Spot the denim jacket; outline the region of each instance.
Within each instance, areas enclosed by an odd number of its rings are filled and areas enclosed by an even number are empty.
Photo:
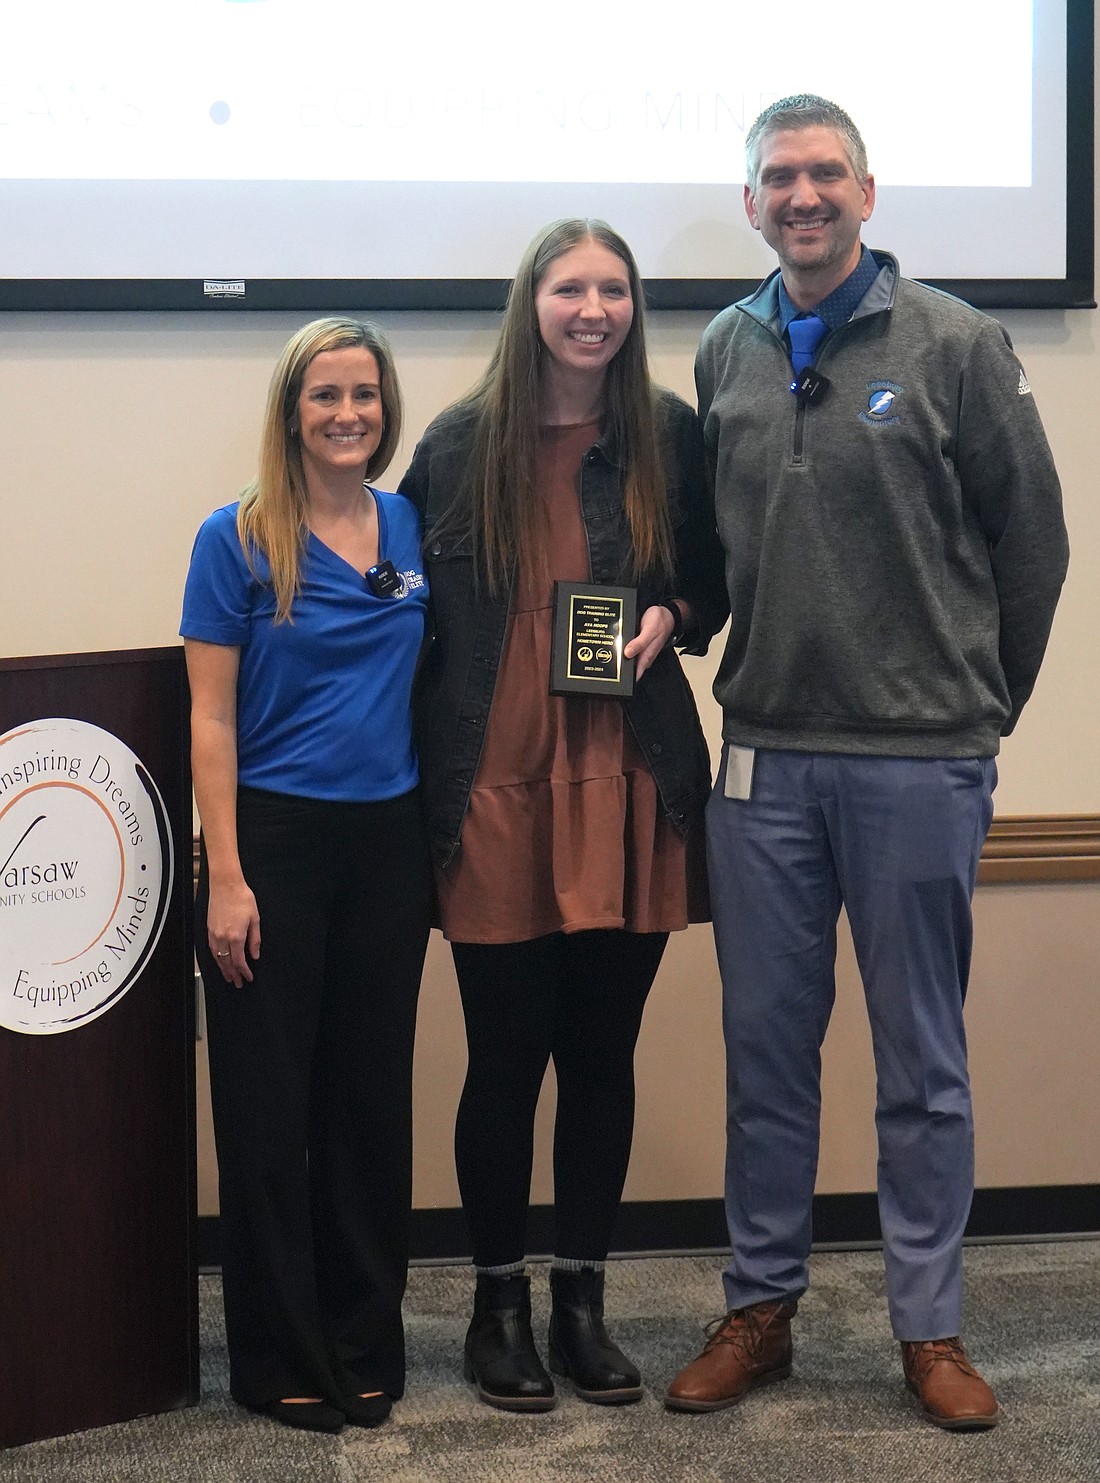
[[[417,505],[426,533],[425,567],[429,575],[434,628],[420,672],[413,706],[422,786],[433,853],[438,866],[445,866],[456,853],[473,782],[477,773],[508,622],[511,593],[490,594],[484,580],[475,585],[474,553],[468,534],[433,535],[434,526],[456,495],[472,439],[472,418],[459,407],[445,412],[428,427],[398,488]],[[669,595],[690,601],[697,621],[687,652],[701,655],[729,613],[722,558],[706,483],[699,426],[695,413],[671,392],[660,393],[675,566],[674,582],[643,575],[638,583],[638,613]],[[698,819],[710,788],[709,754],[689,685],[673,648],[668,645],[638,683],[632,697],[620,702],[653,773],[666,815],[682,834]],[[611,439],[603,435],[582,459],[579,494],[593,582],[634,584],[629,529],[623,508],[623,477]]]

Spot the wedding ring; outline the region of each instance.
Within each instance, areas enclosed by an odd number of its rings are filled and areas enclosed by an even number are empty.
[[[216,956],[220,958],[230,957],[230,950],[217,951]]]

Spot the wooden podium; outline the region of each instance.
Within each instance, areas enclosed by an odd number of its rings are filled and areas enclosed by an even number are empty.
[[[188,706],[182,647],[0,661],[0,964],[5,964],[0,1000],[67,999],[60,1024],[28,1033],[0,1023],[0,1446],[6,1447],[194,1404],[198,1401],[192,913],[192,812],[186,727]],[[139,759],[148,797],[158,796],[156,858],[165,862],[158,889],[119,883],[117,900],[132,902],[128,918],[117,909],[114,875],[126,849],[147,827],[111,772],[115,738],[119,754]],[[74,952],[43,946],[49,968],[23,967],[14,945],[18,933],[56,933],[71,905],[59,884],[44,890],[41,881],[86,881],[79,907],[107,923],[92,951],[108,965],[100,975]],[[112,741],[67,755],[45,718],[68,718],[82,741],[109,733]],[[65,829],[64,806],[80,809],[69,850],[50,849]],[[98,994],[107,1002],[84,1020],[75,1008]],[[101,858],[92,849],[101,834],[117,851]],[[134,868],[152,881],[158,874],[141,859]],[[109,870],[92,869],[100,858],[113,862]],[[78,914],[74,930],[89,935]]]

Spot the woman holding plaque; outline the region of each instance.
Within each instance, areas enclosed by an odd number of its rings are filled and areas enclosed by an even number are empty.
[[[367,484],[388,465],[400,437],[401,400],[390,350],[376,327],[343,318],[308,323],[286,345],[270,384],[257,479],[237,502],[212,513],[197,535],[187,581],[182,625],[192,697],[192,764],[203,837],[197,904],[197,954],[205,986],[213,1113],[219,1165],[224,1296],[231,1393],[239,1402],[294,1428],[334,1432],[346,1423],[376,1426],[403,1392],[405,1367],[402,1321],[411,1198],[411,1068],[416,1005],[429,921],[430,875],[411,732],[410,697],[427,608],[417,516],[406,500]]]
[[[709,790],[708,752],[674,642],[700,654],[727,613],[722,564],[705,482],[697,420],[686,404],[649,381],[638,270],[627,244],[603,222],[566,219],[541,231],[524,255],[510,292],[499,342],[480,384],[428,428],[401,486],[423,517],[436,631],[413,705],[443,931],[452,946],[467,1030],[469,1065],[456,1126],[456,1162],[478,1278],[464,1365],[483,1402],[508,1410],[543,1411],[554,1406],[554,1388],[533,1341],[525,1251],[535,1109],[548,1061],[554,1060],[558,1091],[554,1144],[556,1251],[551,1277],[550,1367],[588,1401],[622,1405],[642,1396],[640,1373],[607,1334],[603,1319],[604,1267],[629,1158],[634,1110],[633,1055],[643,1009],[670,931],[708,917],[701,813]],[[553,636],[554,583],[569,583],[589,620],[623,597],[637,602],[638,626],[621,651],[635,683],[551,694],[552,646],[570,645],[582,668],[604,647],[617,677],[614,644],[587,643],[581,621]]]

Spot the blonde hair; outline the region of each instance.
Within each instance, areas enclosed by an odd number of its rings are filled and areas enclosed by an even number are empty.
[[[276,622],[291,621],[291,606],[300,586],[300,565],[306,539],[308,498],[297,432],[298,406],[306,370],[317,354],[340,349],[361,347],[372,353],[378,366],[383,417],[382,437],[365,470],[368,479],[380,473],[389,465],[401,436],[403,405],[391,349],[379,326],[344,317],[316,319],[302,327],[285,346],[271,378],[261,435],[258,477],[241,493],[236,532],[252,571],[256,550],[266,557],[276,601]]]
[[[644,292],[635,259],[624,239],[602,220],[573,218],[553,222],[537,234],[524,253],[509,292],[499,339],[483,378],[460,404],[474,414],[475,430],[470,456],[455,502],[438,523],[440,529],[455,526],[469,531],[480,558],[479,567],[494,593],[505,588],[515,568],[529,577],[542,573],[546,560],[534,496],[538,455],[540,334],[535,303],[536,292],[554,261],[578,245],[592,241],[611,251],[626,267],[633,305],[633,319],[623,345],[607,367],[603,429],[612,439],[624,472],[624,506],[632,536],[635,575],[653,568],[671,573],[671,534],[659,433],[659,404],[649,373],[645,343]]]

